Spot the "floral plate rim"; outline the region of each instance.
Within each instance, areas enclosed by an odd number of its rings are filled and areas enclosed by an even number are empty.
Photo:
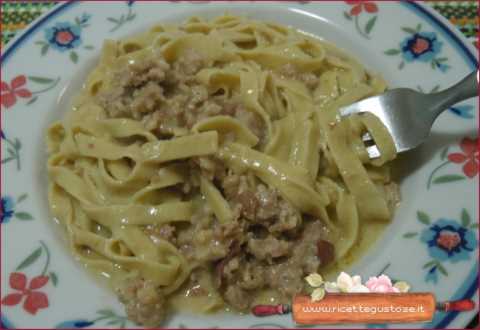
[[[426,20],[440,29],[447,35],[455,46],[460,49],[461,56],[466,58],[468,63],[478,67],[478,63],[474,55],[473,49],[458,32],[451,28],[447,20],[431,10],[426,6],[413,2],[402,1],[401,4],[405,6],[410,7]],[[23,33],[10,42],[5,51],[1,56],[2,67],[15,51],[24,41],[28,39],[30,35],[46,22],[78,2],[73,1],[58,5],[32,23],[28,29]],[[476,275],[478,263],[476,263],[470,272],[468,277],[462,286],[458,288],[453,297],[461,296],[462,297],[472,297],[475,293],[478,286],[476,279]],[[457,317],[458,313],[451,313],[444,317],[435,327],[438,328],[447,326]],[[4,321],[2,315],[2,322]]]

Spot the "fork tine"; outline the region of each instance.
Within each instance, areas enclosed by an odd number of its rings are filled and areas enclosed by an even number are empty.
[[[363,134],[362,137],[362,141],[367,142],[371,140],[373,140],[373,139],[369,132],[367,132]]]
[[[375,145],[373,145],[366,148],[366,149],[368,153],[370,159],[380,158],[380,152],[377,146]]]
[[[344,107],[343,107],[339,109],[339,113],[341,117],[346,117],[355,114],[359,114],[365,112],[361,107],[359,107],[357,103],[354,103],[354,104]]]

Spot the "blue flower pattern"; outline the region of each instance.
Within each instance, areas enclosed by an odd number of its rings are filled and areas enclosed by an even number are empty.
[[[439,273],[444,276],[448,276],[448,272],[443,263],[448,262],[454,264],[463,261],[467,261],[471,259],[473,253],[479,244],[475,233],[479,223],[472,222],[469,212],[465,209],[461,210],[461,221],[441,218],[432,222],[429,215],[421,211],[417,211],[417,219],[426,226],[420,233],[416,232],[408,232],[403,235],[404,238],[408,238],[419,237],[421,242],[427,245],[429,255],[433,258],[422,266],[427,272],[425,276],[425,281],[430,282],[437,283],[439,279]]]
[[[440,53],[443,43],[438,40],[436,34],[433,32],[419,32],[410,37],[407,37],[400,45],[401,49],[403,53],[403,58],[408,62],[412,62],[417,60],[424,62],[430,62],[436,55]],[[418,44],[424,45],[424,49],[418,50]]]
[[[388,49],[384,53],[390,56],[401,55],[402,59],[398,67],[401,71],[406,63],[421,62],[426,63],[430,63],[432,69],[438,69],[442,72],[445,72],[451,67],[445,63],[449,60],[447,57],[438,57],[441,53],[443,46],[443,42],[441,42],[435,32],[429,32],[421,31],[422,26],[419,23],[416,28],[402,27],[403,31],[409,34],[404,40],[399,43],[399,48]]]
[[[73,49],[77,47],[82,44],[81,33],[81,27],[67,22],[58,22],[52,27],[45,29],[45,36],[51,47],[59,51],[62,52]]]
[[[74,23],[70,22],[58,22],[44,30],[44,40],[37,41],[36,44],[41,45],[41,56],[47,54],[48,50],[51,48],[61,53],[69,52],[70,61],[77,63],[79,56],[77,50],[81,45],[83,49],[91,50],[95,47],[91,45],[83,45],[82,32],[83,29],[89,26],[89,22],[91,18],[91,15],[85,13],[75,18]]]
[[[474,118],[472,111],[474,107],[471,105],[460,105],[458,106],[457,106],[449,108],[449,112],[450,111],[461,118],[470,119]]]
[[[421,236],[421,241],[427,244],[430,256],[438,260],[443,261],[448,260],[454,263],[464,260],[468,260],[472,251],[477,247],[477,240],[472,230],[463,227],[454,220],[444,219],[440,219],[429,227],[423,230]]]
[[[82,319],[77,319],[79,320],[72,320],[63,322],[55,326],[57,327],[54,328],[59,329],[72,329],[85,328],[90,326],[94,324],[95,322]]]
[[[0,223],[8,223],[11,219],[15,213],[14,208],[14,201],[10,196],[6,196],[1,198],[0,207],[0,214],[1,216]]]

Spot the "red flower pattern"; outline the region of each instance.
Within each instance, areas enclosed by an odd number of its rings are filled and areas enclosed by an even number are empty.
[[[412,50],[415,54],[419,54],[423,53],[429,49],[430,47],[430,41],[423,38],[419,37],[415,40],[415,42],[412,46]]]
[[[365,9],[366,12],[370,13],[374,13],[378,12],[378,8],[376,4],[372,1],[358,0],[347,0],[346,3],[352,6],[353,6],[350,11],[350,15],[353,16],[357,16]]]
[[[57,33],[56,38],[56,39],[58,43],[67,45],[68,44],[74,39],[74,37],[71,32],[67,31],[61,31]]]
[[[438,245],[444,248],[449,251],[453,250],[460,242],[461,244],[461,239],[458,233],[456,232],[450,232],[444,231],[446,232],[440,232],[440,233],[437,239],[437,245]]]
[[[478,174],[479,170],[479,166],[480,158],[478,147],[479,147],[479,142],[478,137],[475,139],[465,138],[460,142],[460,147],[463,153],[452,153],[448,155],[448,159],[452,162],[458,164],[463,164],[463,171],[466,176],[470,178],[474,177]]]
[[[49,304],[48,298],[46,294],[42,292],[36,291],[46,285],[49,279],[49,276],[37,276],[32,279],[27,288],[27,278],[24,273],[15,272],[10,274],[9,281],[10,287],[15,290],[20,291],[18,292],[9,294],[1,300],[1,305],[13,306],[18,305],[25,296],[26,298],[23,304],[23,308],[29,313],[35,315],[39,309],[47,308]]]
[[[3,107],[8,108],[14,105],[16,102],[17,97],[25,98],[29,98],[33,95],[28,89],[22,88],[26,83],[26,79],[25,75],[20,75],[12,79],[10,85],[4,81],[1,81],[1,103]]]

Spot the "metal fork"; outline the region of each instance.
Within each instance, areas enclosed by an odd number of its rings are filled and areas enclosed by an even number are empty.
[[[444,111],[453,105],[459,102],[478,95],[478,71],[470,74],[454,86],[437,93],[429,94],[421,93],[411,89],[403,88],[393,89],[388,91],[381,95],[368,98],[345,107],[342,107],[339,111],[341,117],[369,112],[373,114],[379,118],[392,136],[396,149],[397,153],[406,151],[415,148],[425,141],[429,134],[432,126],[437,117]],[[379,150],[369,133],[365,133],[362,138],[366,146],[367,151],[371,159],[378,158],[380,154]]]

